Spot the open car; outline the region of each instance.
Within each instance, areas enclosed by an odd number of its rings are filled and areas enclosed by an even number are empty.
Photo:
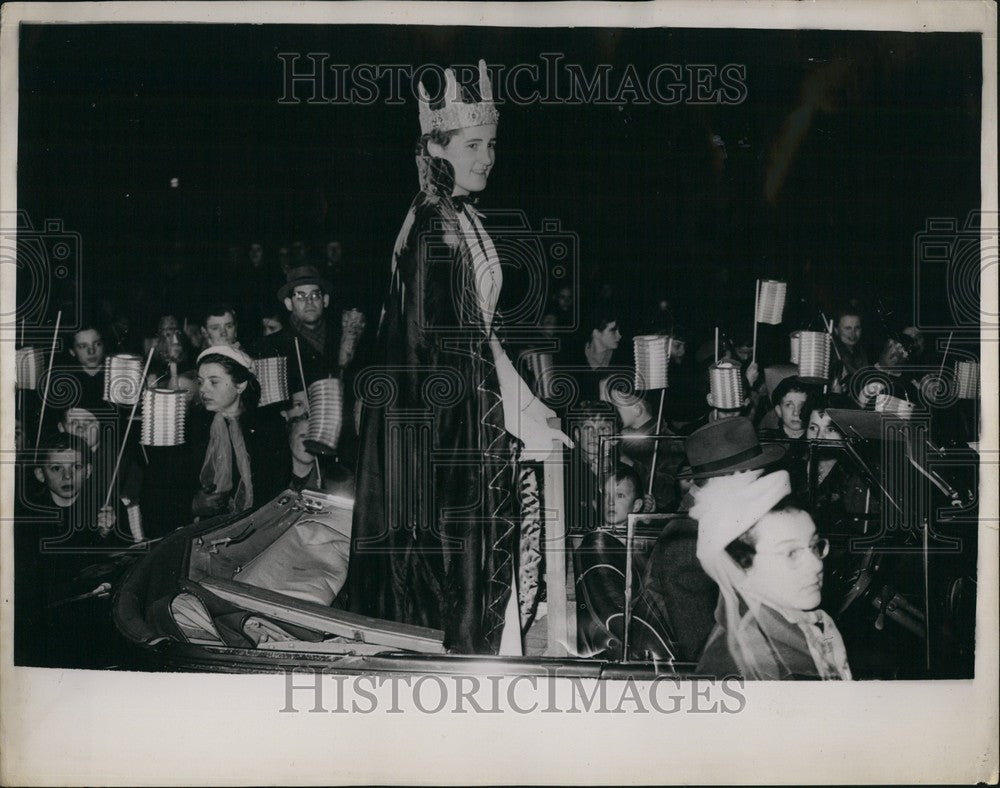
[[[348,566],[352,500],[318,490],[286,491],[253,512],[188,525],[165,537],[132,566],[118,587],[113,616],[120,633],[135,647],[136,667],[158,670],[265,672],[320,666],[330,672],[545,674],[598,678],[688,676],[696,670],[698,639],[708,635],[651,601],[642,580],[654,545],[693,556],[696,527],[683,511],[630,515],[625,529],[593,528],[567,515],[576,504],[575,457],[559,448],[542,464],[545,598],[525,636],[525,657],[447,654],[442,631],[360,616],[337,606]],[[834,545],[826,564],[823,605],[842,629],[855,678],[956,678],[972,676],[976,587],[977,455],[966,448],[934,449],[932,461],[906,462],[915,441],[890,442],[845,430],[846,440],[832,444],[798,442],[788,456],[804,463],[810,507],[819,531]],[[839,477],[858,486],[861,507],[831,501],[815,472],[822,457],[840,464]],[[656,436],[664,456],[683,454],[683,438]],[[688,588],[678,571],[676,609],[689,609]]]

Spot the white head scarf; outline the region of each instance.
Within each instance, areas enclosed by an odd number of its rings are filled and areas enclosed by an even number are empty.
[[[774,678],[774,668],[752,643],[749,636],[751,620],[759,615],[761,601],[746,589],[746,573],[726,551],[726,546],[751,528],[791,491],[790,475],[784,470],[763,475],[764,470],[753,470],[711,479],[694,493],[695,503],[689,514],[698,522],[697,557],[708,575],[718,584],[726,621],[727,645],[743,676],[749,679]],[[802,630],[819,675],[824,678],[851,678],[842,639],[833,622],[823,611],[788,611]],[[747,621],[741,615],[741,599],[747,608]],[[818,623],[825,634],[818,634],[813,626]]]

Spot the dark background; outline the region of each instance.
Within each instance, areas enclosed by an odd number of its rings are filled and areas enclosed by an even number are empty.
[[[540,52],[559,52],[588,71],[607,62],[618,79],[628,63],[643,77],[659,63],[745,64],[747,97],[740,105],[502,105],[497,162],[481,207],[523,210],[535,226],[548,217],[579,237],[580,293],[585,296],[606,280],[621,298],[638,307],[663,293],[692,328],[705,330],[744,311],[749,325],[755,276],[786,278],[802,325],[847,296],[860,296],[871,313],[903,325],[913,321],[914,238],[932,217],[956,217],[960,226],[980,202],[981,39],[978,34],[855,33],[816,31],[437,28],[376,26],[128,25],[21,26],[18,200],[36,224],[53,217],[82,235],[82,289],[88,302],[108,294],[140,315],[160,308],[152,283],[170,266],[235,275],[227,260],[246,257],[246,244],[260,240],[272,265],[277,245],[303,239],[316,251],[328,239],[338,239],[365,280],[371,307],[378,303],[396,234],[417,185],[412,149],[419,132],[416,104],[278,104],[284,91],[281,52],[328,52],[330,63],[410,63],[541,63]],[[803,95],[819,102],[782,187],[772,199],[764,195],[770,155],[788,115],[802,104]],[[953,323],[943,287],[932,287],[922,310],[947,326]],[[726,160],[713,158],[712,134],[726,142]]]

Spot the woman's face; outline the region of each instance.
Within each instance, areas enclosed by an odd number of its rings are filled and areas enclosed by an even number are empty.
[[[772,606],[794,610],[812,610],[819,606],[823,576],[823,563],[815,549],[818,539],[812,518],[807,512],[773,512],[764,516],[754,527],[756,538],[753,563],[746,571],[746,580],[749,589]]]
[[[432,156],[446,159],[452,164],[455,175],[455,183],[453,195],[466,195],[479,192],[485,189],[488,177],[494,163],[497,128],[496,124],[485,125],[461,129],[454,135],[446,146],[442,146],[432,141],[428,143],[428,150]]]
[[[621,333],[616,321],[611,321],[604,329],[600,330],[594,329],[592,337],[594,345],[600,349],[613,350],[617,349],[621,339]]]
[[[198,382],[202,401],[207,411],[214,412],[220,412],[226,415],[237,415],[239,411],[239,399],[240,395],[246,387],[246,382],[236,384],[231,376],[222,365],[210,362],[199,366]]]
[[[822,411],[814,410],[810,415],[807,431],[807,438],[810,440],[818,440],[841,441],[843,436],[834,424],[831,418],[826,412]]]

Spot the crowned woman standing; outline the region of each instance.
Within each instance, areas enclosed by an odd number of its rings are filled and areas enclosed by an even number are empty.
[[[394,247],[390,284],[381,317],[372,364],[358,376],[363,408],[349,585],[351,609],[367,615],[444,630],[446,647],[459,653],[521,653],[521,616],[517,597],[521,510],[516,462],[523,450],[549,452],[554,438],[569,443],[565,435],[546,426],[552,411],[533,395],[515,370],[500,341],[497,304],[503,280],[498,254],[474,204],[494,165],[498,119],[484,62],[480,60],[478,93],[457,83],[453,71],[447,68],[444,100],[433,105],[421,83],[419,105],[421,134],[416,147],[420,191],[412,202]]]

